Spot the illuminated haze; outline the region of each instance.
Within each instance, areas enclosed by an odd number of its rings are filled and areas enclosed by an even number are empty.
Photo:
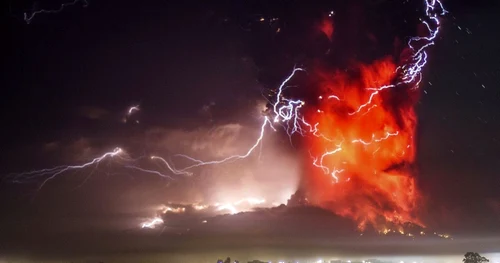
[[[196,174],[195,181],[202,181],[199,185],[193,187],[191,179],[186,179],[186,185],[181,192],[170,195],[167,190],[166,200],[181,203],[186,202],[197,203],[236,202],[246,197],[263,198],[266,202],[261,206],[268,207],[277,204],[285,203],[292,193],[296,190],[301,169],[296,153],[290,150],[290,146],[287,140],[283,140],[280,135],[267,127],[267,133],[262,142],[248,158],[217,165],[209,165],[191,170]],[[149,146],[160,153],[168,152],[185,154],[197,159],[207,161],[224,159],[228,156],[245,154],[259,136],[261,128],[238,123],[228,123],[209,127],[200,127],[189,131],[185,130],[151,129],[146,135]],[[178,168],[192,164],[181,157],[173,157]],[[256,106],[253,117],[258,121],[261,108]]]

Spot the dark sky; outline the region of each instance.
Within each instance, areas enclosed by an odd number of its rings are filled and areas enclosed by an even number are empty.
[[[57,14],[39,14],[27,25],[22,19],[22,12],[30,10],[33,3],[11,3],[10,12],[2,16],[6,26],[3,54],[3,89],[0,106],[1,139],[0,172],[5,174],[88,160],[119,145],[130,152],[132,157],[153,154],[167,155],[184,149],[175,143],[175,135],[185,139],[198,138],[198,131],[234,124],[250,128],[248,138],[260,123],[258,109],[262,90],[275,87],[296,63],[307,64],[328,48],[327,40],[309,31],[323,13],[333,9],[345,22],[353,18],[345,14],[349,6],[347,1],[319,1],[309,5],[305,1],[219,1],[212,3],[205,1],[151,1],[144,3],[133,1],[92,1],[85,7],[78,3]],[[447,1],[446,6],[450,13],[445,19],[442,34],[433,49],[421,89],[423,93],[418,106],[418,180],[425,199],[424,217],[430,227],[452,233],[466,240],[473,237],[494,238],[500,236],[500,88],[500,42],[497,18],[499,7],[494,1]],[[67,255],[74,253],[143,252],[164,250],[168,247],[197,250],[206,245],[195,243],[196,234],[173,243],[171,233],[152,236],[136,232],[137,218],[148,216],[146,207],[174,199],[207,197],[213,189],[234,187],[220,182],[233,180],[227,176],[213,184],[208,171],[192,178],[172,181],[150,175],[130,175],[115,164],[105,165],[84,185],[86,174],[69,174],[52,181],[38,192],[36,182],[15,184],[5,180],[0,186],[0,250],[13,254],[54,255],[58,248],[64,247]],[[358,1],[363,6],[376,6],[378,11],[366,12],[362,18],[354,18],[361,30],[369,30],[380,39],[378,50],[365,50],[362,41],[355,41],[357,32],[335,47],[363,60],[392,51],[393,35],[408,36],[417,28],[413,5],[420,6],[419,0],[404,6],[391,1]],[[318,235],[317,220],[327,220],[326,225],[344,224],[310,211],[299,211],[297,216],[286,216],[290,230],[301,224],[314,225],[296,234],[314,244],[333,241]],[[276,141],[268,143],[287,155],[275,162],[286,164],[293,160],[293,149],[287,147],[287,140],[277,136]],[[141,111],[135,116],[140,124],[122,123],[127,107],[140,103]],[[288,188],[298,182],[281,182],[272,177],[267,185]],[[266,225],[280,225],[281,214],[261,219]],[[280,18],[279,24],[270,25],[257,22],[261,16]],[[272,230],[266,228],[256,230],[256,244]],[[37,2],[38,8],[55,8],[58,2]],[[338,35],[351,36],[349,30],[340,28]],[[364,248],[371,253],[390,253],[384,250]],[[407,253],[437,252],[424,249]],[[340,55],[333,63],[344,63]],[[254,246],[242,241],[240,247]],[[275,33],[277,27],[283,28],[279,35]],[[286,236],[286,230],[275,235]],[[474,243],[473,247],[488,247]]]

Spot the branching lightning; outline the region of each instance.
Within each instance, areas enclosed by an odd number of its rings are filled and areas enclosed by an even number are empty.
[[[37,177],[41,177],[49,175],[49,177],[43,180],[39,187],[40,190],[48,181],[53,179],[57,176],[66,172],[74,170],[78,170],[93,166],[97,166],[101,162],[106,159],[112,158],[118,156],[124,152],[122,149],[117,147],[112,151],[108,152],[104,154],[99,157],[95,158],[88,162],[83,164],[77,165],[59,166],[47,169],[38,170],[34,171],[26,172],[14,175],[14,181],[20,181],[32,179]]]

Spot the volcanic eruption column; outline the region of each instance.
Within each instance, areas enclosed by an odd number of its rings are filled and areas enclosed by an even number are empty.
[[[447,13],[439,1],[426,0],[426,17],[423,21],[427,32],[425,36],[411,38],[400,59],[404,60],[399,67],[390,56],[368,65],[358,65],[356,77],[341,70],[334,72],[317,69],[311,74],[319,79],[319,87],[318,108],[304,107],[305,102],[280,99],[281,88],[278,94],[278,102],[274,106],[277,121],[290,119],[293,123],[290,132],[300,132],[310,147],[309,154],[312,161],[303,186],[310,203],[329,209],[335,213],[356,220],[360,229],[364,229],[368,223],[380,230],[387,227],[387,223],[399,225],[406,223],[422,224],[414,213],[419,197],[412,171],[408,168],[415,160],[415,130],[417,122],[414,106],[419,94],[418,87],[422,79],[422,69],[427,62],[426,48],[433,45],[440,28],[438,16]],[[300,116],[298,110],[301,106],[305,108],[304,115]]]

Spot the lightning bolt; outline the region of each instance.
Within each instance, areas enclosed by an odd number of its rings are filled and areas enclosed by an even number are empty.
[[[61,174],[65,173],[69,171],[83,169],[92,166],[97,165],[104,160],[118,156],[125,152],[120,148],[115,148],[113,151],[107,152],[99,157],[97,157],[86,163],[78,165],[59,166],[47,169],[38,170],[16,174],[14,177],[14,181],[23,181],[20,179],[31,179],[37,177],[42,177],[48,175],[49,177],[44,180],[41,184],[38,189],[39,190],[49,181],[53,179],[57,176]]]
[[[85,8],[88,4],[87,0],[74,0],[74,1],[61,4],[58,9],[52,9],[54,10],[48,9],[42,9],[33,11],[29,16],[27,12],[24,13],[24,21],[28,24],[30,24],[34,18],[36,16],[40,14],[54,14],[62,12],[66,7],[75,5],[79,2],[83,2],[82,3]]]
[[[404,84],[409,84],[413,85],[413,89],[417,89],[419,86],[422,79],[422,70],[427,63],[428,54],[427,53],[427,48],[435,44],[435,40],[441,28],[441,23],[438,17],[444,15],[449,12],[445,10],[442,4],[439,0],[425,0],[425,18],[430,21],[425,21],[421,22],[426,26],[429,35],[424,37],[411,37],[407,44],[412,52],[412,56],[408,62],[402,66],[396,68],[396,73],[400,74],[400,78],[395,84],[374,88],[366,89],[374,91],[370,94],[367,102],[361,105],[353,112],[349,113],[350,116],[358,113],[364,108],[368,106],[372,103],[373,98],[385,89],[397,87]]]
[[[160,172],[161,171],[146,169],[131,165],[127,165],[124,167],[131,169],[137,170],[141,172],[153,174],[158,175],[158,176],[170,179],[174,179],[170,176],[165,174]]]
[[[263,122],[261,126],[260,133],[257,139],[253,145],[247,150],[247,152],[241,155],[233,155],[220,160],[205,161],[199,160],[189,156],[182,154],[178,154],[174,156],[185,158],[195,163],[180,170],[177,170],[172,167],[163,159],[159,157],[154,157],[161,159],[169,168],[173,172],[177,174],[186,174],[188,170],[197,167],[209,165],[213,165],[225,163],[234,161],[246,158],[252,154],[252,153],[257,147],[261,142],[265,134],[265,128],[269,125],[273,131],[276,131],[272,124],[267,116],[264,116]]]
[[[173,173],[177,175],[188,175],[188,176],[192,175],[192,173],[184,171],[181,171],[177,170],[168,163],[164,158],[155,156],[151,156],[151,159],[154,160],[160,160],[168,169],[169,170]]]
[[[355,139],[350,142],[355,143],[360,143],[366,146],[371,144],[374,142],[380,142],[387,139],[392,136],[396,136],[400,133],[397,131],[393,133],[391,133],[387,132],[385,136],[382,137],[377,139],[373,133],[371,141],[367,142],[361,139]]]
[[[127,114],[129,116],[136,111],[139,111],[140,110],[139,105],[134,105],[136,106],[132,106],[128,109]]]
[[[164,222],[162,218],[160,217],[156,217],[149,219],[141,224],[141,228],[146,228],[153,229],[157,227],[158,225],[162,225]]]

